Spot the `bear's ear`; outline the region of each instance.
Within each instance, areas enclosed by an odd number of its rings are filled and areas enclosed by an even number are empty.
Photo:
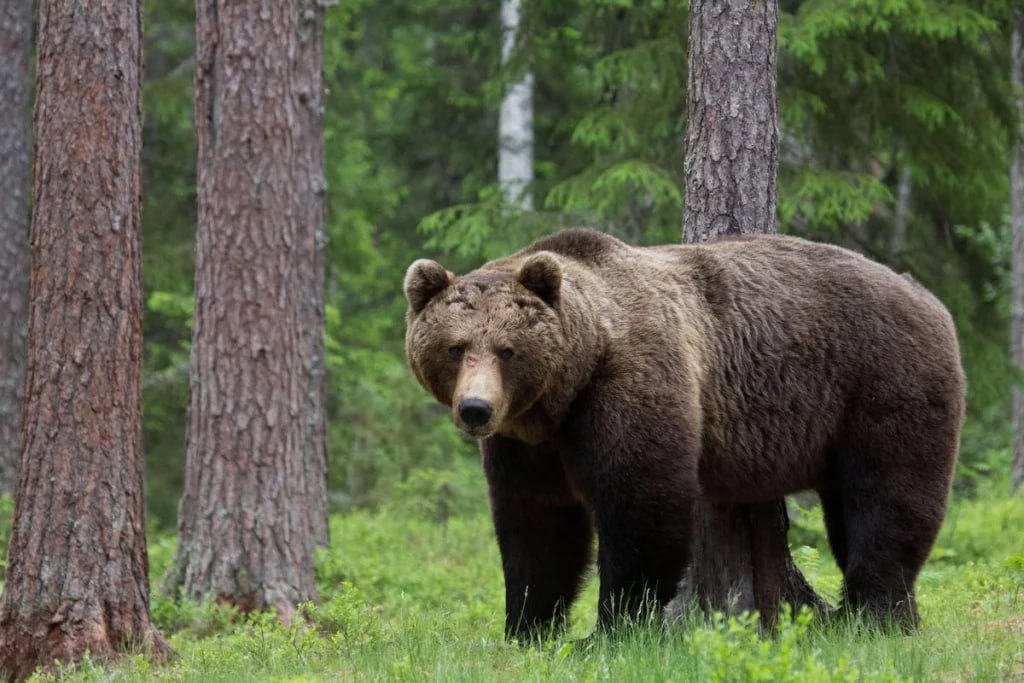
[[[408,269],[404,281],[404,292],[413,313],[418,313],[424,309],[431,299],[450,285],[453,279],[452,274],[437,262],[426,259],[418,259]]]
[[[554,306],[559,301],[562,281],[562,272],[560,264],[549,252],[539,252],[528,257],[520,268],[518,275],[518,281],[549,305]]]

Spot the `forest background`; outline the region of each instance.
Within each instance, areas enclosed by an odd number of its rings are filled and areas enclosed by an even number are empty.
[[[739,680],[784,674],[803,680],[824,665],[824,678],[858,678],[857,665],[879,679],[1020,675],[1024,668],[1022,611],[1024,504],[1008,495],[1013,456],[1012,390],[1020,377],[1011,353],[1012,269],[1014,238],[1010,215],[1010,168],[1019,124],[1010,66],[1014,3],[1009,0],[780,0],[778,29],[779,151],[778,219],[781,231],[847,246],[912,275],[941,297],[956,318],[968,379],[968,408],[951,514],[922,579],[926,632],[904,641],[829,631],[823,640],[798,619],[766,643],[748,618],[690,630],[685,641],[658,631],[572,656],[572,642],[548,644],[532,654],[497,646],[501,583],[476,451],[414,380],[404,364],[402,274],[412,259],[432,256],[459,273],[565,225],[593,225],[635,244],[679,242],[682,228],[688,7],[685,1],[527,0],[516,51],[503,61],[498,7],[466,0],[354,1],[327,5],[324,60],[327,197],[327,411],[331,544],[316,560],[321,605],[305,608],[326,641],[257,613],[241,620],[230,609],[179,601],[172,591],[154,590],[153,617],[184,658],[160,676],[235,680],[244,672],[366,671],[387,679],[422,673],[489,680],[497,670],[534,677],[568,671],[587,679],[674,676],[691,667],[692,678]],[[192,317],[196,208],[196,141],[193,114],[195,55],[194,3],[189,0],[145,1],[145,70],[143,150],[144,425],[152,582],[158,585],[170,562],[182,485]],[[498,112],[503,96],[528,73],[533,77],[532,209],[510,207],[498,182]],[[791,546],[801,568],[830,600],[838,597],[839,575],[829,560],[820,514],[793,504]],[[574,617],[573,634],[583,635],[592,622],[593,584]],[[135,658],[125,680],[151,680],[148,661]],[[104,678],[86,659],[84,679]]]
[[[327,342],[331,510],[379,506],[416,469],[444,489],[444,470],[476,453],[409,376],[402,352],[405,304],[399,288],[404,270],[415,257],[436,257],[457,273],[523,245],[538,235],[566,225],[592,225],[636,244],[680,241],[686,72],[686,2],[539,0],[525,4],[519,51],[506,65],[500,61],[500,17],[495,6],[464,0],[402,2],[352,0],[327,9],[325,37],[325,151],[327,179]],[[846,245],[913,275],[940,296],[956,317],[969,381],[968,407],[957,489],[966,494],[986,480],[1007,487],[1012,439],[1010,391],[1015,374],[1009,352],[1010,279],[1009,170],[1014,114],[1009,69],[1010,1],[780,2],[778,74],[780,107],[779,223],[781,231]],[[193,3],[186,0],[146,2],[144,128],[145,439],[150,517],[159,528],[173,528],[182,480],[192,295],[195,212],[195,140],[192,119],[194,52]],[[534,80],[534,211],[508,211],[497,183],[497,111],[506,86],[529,70]]]

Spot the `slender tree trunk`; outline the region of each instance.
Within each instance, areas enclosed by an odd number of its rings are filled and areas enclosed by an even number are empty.
[[[1012,248],[1012,289],[1011,349],[1014,362],[1018,368],[1024,370],[1024,11],[1019,8],[1014,11],[1011,39],[1011,80],[1017,105],[1018,126],[1011,159],[1011,222],[1013,239]],[[1013,388],[1013,412],[1015,433],[1011,483],[1013,490],[1024,492],[1024,390],[1018,381]]]
[[[510,85],[503,99],[499,115],[499,181],[508,204],[524,210],[532,210],[533,200],[529,187],[533,180],[533,74],[525,73],[522,78]],[[502,0],[501,7],[502,31],[502,63],[507,64],[515,52],[522,12],[521,0]]]
[[[908,235],[910,211],[913,189],[913,178],[909,166],[903,163],[900,167],[900,172],[897,187],[896,201],[893,214],[893,228],[890,243],[890,254],[894,262],[899,262],[903,257]]]
[[[141,3],[98,0],[85,4],[42,0],[39,7],[34,213],[32,227],[28,358],[21,466],[0,622],[0,667],[8,677],[25,678],[38,665],[76,661],[87,651],[100,658],[142,647],[161,657],[169,650],[150,620],[143,491],[140,390],[141,354],[140,199],[141,98]]]
[[[30,57],[32,18],[32,3],[28,0],[7,0],[0,3],[0,493],[14,492],[20,455],[18,450],[25,364],[25,329],[28,293],[28,245],[30,169],[31,165]]]
[[[689,114],[685,153],[686,181],[684,241],[692,243],[723,236],[776,232],[775,210],[778,139],[776,104],[776,47],[777,3],[740,0],[690,0],[688,109]],[[757,609],[767,627],[773,624],[781,601],[823,609],[827,607],[808,585],[790,557],[787,540],[788,520],[784,500],[756,505],[700,504],[697,509],[694,560],[681,583],[673,611],[695,601],[706,609],[731,612]]]
[[[210,597],[248,610],[274,607],[288,621],[298,603],[316,598],[313,568],[314,545],[326,539],[323,418],[322,235],[324,181],[322,164],[321,79],[322,4],[316,0],[199,0],[197,7],[196,117],[198,146],[198,223],[194,321],[185,491],[180,505],[177,574],[172,578],[192,600]]]

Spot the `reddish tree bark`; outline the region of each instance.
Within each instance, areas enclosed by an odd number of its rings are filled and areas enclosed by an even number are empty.
[[[42,0],[39,5],[34,212],[32,223],[28,356],[21,467],[0,620],[0,667],[9,677],[24,678],[38,665],[77,661],[86,650],[101,658],[140,647],[161,658],[169,649],[150,621],[143,492],[140,391],[141,353],[141,290],[140,263],[141,3],[100,0],[84,4]]]
[[[720,236],[776,232],[776,185],[778,142],[776,83],[777,4],[774,0],[751,2],[744,0],[690,0],[689,23],[688,120],[685,157],[686,179],[684,242],[699,242]],[[751,505],[701,503],[697,508],[694,560],[680,586],[673,612],[696,600],[704,609],[731,612],[759,610],[764,625],[773,625],[781,601],[825,610],[829,606],[813,591],[793,562],[787,546],[788,518],[784,501]]]
[[[30,169],[31,165],[30,54],[32,19],[32,3],[27,0],[0,2],[0,493],[14,492],[20,455],[18,448],[25,362],[25,328],[28,292],[28,245]]]
[[[198,228],[196,260],[196,305],[193,338],[185,489],[180,507],[176,582],[190,599],[214,598],[246,610],[274,607],[287,620],[300,602],[316,598],[312,559],[316,542],[326,541],[325,446],[323,412],[323,180],[321,105],[322,5],[316,0],[247,0],[231,3],[201,0],[197,4],[196,116],[198,147]]]

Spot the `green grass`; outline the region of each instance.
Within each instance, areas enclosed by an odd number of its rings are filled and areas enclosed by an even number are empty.
[[[321,604],[308,608],[309,624],[285,627],[266,614],[243,619],[220,607],[178,603],[155,594],[153,614],[179,654],[177,662],[157,667],[138,655],[105,667],[90,661],[60,673],[68,681],[335,681],[339,680],[578,681],[898,681],[1020,680],[1024,674],[1024,501],[1016,498],[957,502],[932,559],[919,580],[919,597],[924,627],[912,636],[886,634],[854,624],[821,624],[806,614],[783,624],[775,638],[760,638],[753,618],[716,618],[712,624],[652,625],[581,641],[593,628],[596,599],[596,582],[591,581],[575,609],[569,633],[538,647],[522,647],[502,641],[503,591],[499,558],[486,512],[483,485],[475,466],[454,474],[420,473],[392,497],[401,502],[376,513],[362,512],[333,518],[331,548],[318,558]],[[841,583],[821,533],[820,513],[812,509],[794,525],[795,557],[817,588],[834,599]],[[173,552],[173,538],[159,537],[150,545],[155,583]]]

